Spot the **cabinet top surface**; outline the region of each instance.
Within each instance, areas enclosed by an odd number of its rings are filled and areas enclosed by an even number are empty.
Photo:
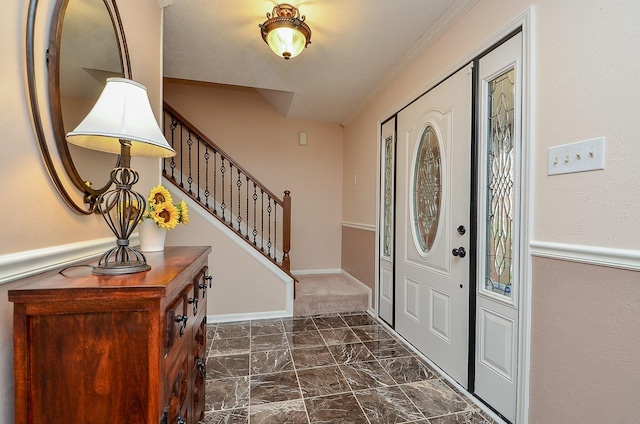
[[[88,291],[127,290],[138,292],[147,292],[152,296],[155,291],[160,297],[168,284],[183,274],[195,272],[189,268],[206,259],[212,248],[207,246],[187,247],[167,246],[163,252],[144,252],[148,264],[152,267],[149,271],[131,274],[113,276],[93,275],[91,267],[69,267],[63,274],[58,271],[52,271],[24,279],[25,284],[9,292],[9,300],[13,302],[25,301],[35,295],[40,296],[49,293],[61,292]],[[79,262],[78,265],[96,265],[98,259],[89,261]],[[187,278],[188,274],[181,277]]]

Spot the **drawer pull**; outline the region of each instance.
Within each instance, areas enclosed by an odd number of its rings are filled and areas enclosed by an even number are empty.
[[[179,415],[176,421],[176,424],[187,424],[185,420],[180,416]]]
[[[198,299],[196,298],[189,298],[188,301],[189,304],[193,304],[193,315],[196,316],[197,314],[197,309]]]
[[[210,289],[212,286],[212,281],[213,277],[211,276],[204,276],[205,282],[199,284],[198,286],[202,291],[203,296],[204,298],[206,294],[207,284]]]
[[[180,323],[180,329],[179,334],[181,338],[183,336],[186,329],[187,322],[188,320],[188,316],[186,315],[178,315],[175,319],[175,323]]]
[[[198,370],[201,376],[205,379],[206,379],[206,368],[205,363],[202,359],[198,358],[197,365]]]

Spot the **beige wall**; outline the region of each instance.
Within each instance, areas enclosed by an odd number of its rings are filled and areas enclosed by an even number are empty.
[[[470,11],[433,44],[387,89],[345,127],[343,198],[343,221],[374,225],[376,207],[377,141],[379,123],[438,81],[529,7],[534,6],[535,79],[533,89],[535,119],[533,123],[533,241],[539,241],[636,250],[640,245],[640,176],[638,171],[640,121],[635,116],[640,108],[639,86],[634,76],[640,67],[640,35],[636,29],[640,18],[640,2],[630,0],[613,2],[574,0],[501,1],[497,0],[480,0]],[[534,307],[531,359],[536,366],[532,371],[530,412],[531,422],[605,422],[609,419],[595,420],[586,412],[599,408],[609,412],[614,405],[621,409],[614,417],[628,417],[618,422],[630,422],[640,406],[628,396],[630,378],[640,382],[640,371],[627,360],[640,352],[640,339],[637,335],[639,284],[629,284],[629,279],[639,280],[638,272],[626,271],[623,278],[615,269],[565,263],[555,264],[557,276],[541,272],[542,262],[537,262],[531,287]],[[606,136],[606,170],[550,177],[545,174],[548,147],[600,136]],[[567,362],[579,346],[584,346],[583,357],[600,337],[594,358],[613,361],[604,368],[615,371],[607,374],[597,372],[600,379],[597,383],[589,374],[583,358],[575,367],[552,365],[553,355]],[[570,308],[564,311],[555,294],[572,296]],[[592,304],[604,290],[599,281],[607,288],[603,305],[596,307]],[[551,325],[556,311],[561,318],[562,336],[558,336],[558,326]],[[597,329],[585,324],[586,311],[592,311],[588,322],[598,322]],[[563,289],[547,293],[554,283],[561,284]],[[631,333],[621,328],[628,324],[637,331]],[[580,394],[580,400],[570,393],[574,390]],[[535,319],[541,312],[547,315],[541,319]],[[352,184],[355,173],[359,184]]]
[[[640,391],[640,363],[638,359],[640,331],[640,296],[638,272],[540,258],[533,261],[533,270],[536,287],[533,302],[533,323],[532,344],[534,348],[531,365],[531,423],[636,423],[640,414],[638,395]]]
[[[257,317],[275,316],[278,312],[281,316],[287,307],[287,285],[272,271],[272,267],[266,266],[256,260],[246,249],[245,243],[240,239],[241,248],[238,244],[237,235],[233,234],[231,239],[205,219],[203,209],[193,206],[190,210],[188,224],[179,226],[167,233],[166,245],[204,245],[213,247],[208,262],[210,274],[213,278],[212,288],[207,296],[207,316],[211,318],[209,322],[240,320]],[[188,200],[177,190],[172,190],[175,202],[181,199]],[[210,216],[208,220],[216,220]]]
[[[15,0],[3,3],[3,12],[0,16],[0,41],[3,47],[3,58],[0,62],[0,132],[2,182],[0,186],[0,197],[5,205],[0,213],[0,256],[30,250],[107,237],[110,233],[103,221],[97,216],[86,217],[75,214],[60,200],[43,166],[30,116],[28,103],[25,61],[25,31],[28,4],[28,0]],[[158,117],[161,94],[161,10],[155,0],[121,1],[119,5],[131,54],[133,78],[146,85]],[[7,300],[7,291],[20,283],[12,283],[0,286],[0,314],[2,318],[0,329],[0,379],[3,383],[3,395],[0,399],[0,423],[13,423],[12,307]],[[141,187],[149,186],[158,179],[157,160],[143,160],[133,159],[133,166],[142,174]],[[44,27],[45,17],[38,24],[38,46],[44,46],[49,29]],[[39,0],[39,7],[51,11],[52,0]],[[43,72],[41,59],[39,69]]]
[[[282,116],[254,90],[245,88],[181,82],[167,79],[165,86],[165,100],[275,193],[281,195],[287,190],[291,190],[292,202],[292,224],[291,267],[292,271],[307,270],[340,269],[340,228],[342,201],[342,126],[335,124],[289,119]],[[308,146],[298,146],[299,132],[306,132],[308,136]]]
[[[366,285],[375,293],[375,231],[343,226],[342,229],[342,269],[358,280]],[[371,308],[375,309],[375,296],[371,296]]]

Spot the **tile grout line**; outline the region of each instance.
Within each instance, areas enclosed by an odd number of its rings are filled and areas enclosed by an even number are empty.
[[[292,347],[288,337],[287,338],[287,344],[288,344],[293,368],[296,376],[296,379],[300,393],[302,403],[304,408],[308,423],[312,423],[311,422],[308,409],[306,404],[303,390],[300,381],[297,368],[295,361],[293,357],[293,347]],[[317,331],[319,331],[312,318],[312,322]],[[292,336],[294,333],[296,329],[292,328]],[[285,333],[286,335],[286,328]],[[292,324],[293,326],[293,321]]]
[[[398,387],[414,408],[419,412],[422,417],[420,420],[452,416],[451,417],[460,416],[467,413],[472,414],[477,414],[483,424],[491,423],[469,403],[467,397],[450,387],[438,372],[427,367],[425,371],[427,377],[432,377],[425,380],[419,379],[419,381],[432,382],[439,381],[446,385],[447,389],[452,391],[456,398],[463,401],[466,406],[464,410],[447,413],[427,418],[425,413],[420,410],[412,398],[410,398],[405,390],[413,383],[419,382],[417,381],[408,381],[401,383],[391,376],[390,371],[383,365],[381,361],[386,360],[393,360],[400,357],[393,356],[395,351],[389,346],[392,356],[388,357],[380,357],[373,352],[365,343],[369,342],[373,343],[385,340],[392,340],[407,350],[408,355],[399,356],[404,357],[412,358],[420,363],[423,362],[419,356],[414,353],[412,347],[405,342],[402,338],[395,337],[393,332],[389,332],[372,316],[373,323],[354,320],[347,321],[342,314],[322,314],[331,317],[335,317],[340,319],[339,328],[334,327],[336,324],[332,319],[325,323],[328,331],[326,337],[322,332],[319,326],[319,321],[315,319],[322,316],[316,316],[292,317],[291,323],[293,326],[293,320],[302,319],[309,319],[324,344],[324,348],[328,350],[331,357],[334,363],[333,365],[338,367],[339,374],[346,383],[348,390],[337,393],[333,393],[315,396],[305,396],[298,372],[301,371],[293,358],[294,345],[293,344],[293,336],[296,332],[292,326],[289,334],[283,318],[278,318],[279,330],[286,340],[287,352],[290,358],[296,381],[300,395],[300,400],[303,404],[307,422],[311,423],[309,410],[305,401],[315,397],[326,397],[344,394],[349,394],[354,397],[360,409],[368,423],[372,423],[370,419],[357,396],[356,393],[360,391],[394,387]],[[354,386],[350,382],[345,374],[345,370],[352,366],[356,372],[356,377],[359,373],[357,363],[373,362],[383,370],[381,376],[387,376],[393,384],[370,387],[368,382],[364,381],[363,390],[354,390]],[[371,354],[371,361],[361,359],[356,361],[345,363],[339,362],[334,351],[340,350],[339,345],[345,347],[351,343],[347,343],[348,337],[335,337],[335,341],[340,341],[340,343],[330,345],[327,341],[327,337],[336,335],[336,331],[346,333],[346,329],[355,335],[355,340],[365,346],[367,352]],[[257,352],[253,351],[254,344],[253,339],[253,333],[262,327],[255,324],[260,320],[249,320],[249,344],[248,367],[249,397],[247,407],[247,424],[251,424],[251,412],[253,408],[251,401],[251,378],[259,374],[255,374],[252,365],[253,358]],[[210,360],[210,354],[213,349],[219,328],[219,323],[212,323],[212,339],[208,345],[207,360]],[[381,333],[374,328],[369,331],[363,327],[363,335],[359,335],[353,329],[366,326],[372,327],[378,326],[385,332],[384,337],[381,338]],[[300,347],[301,349],[315,347],[305,345]],[[214,413],[216,410],[205,409],[209,413]],[[315,366],[307,369],[322,368],[322,366]],[[232,408],[227,411],[239,410],[239,408]],[[271,330],[267,329],[268,333],[265,335],[271,335]],[[379,382],[380,379],[374,377],[374,380]],[[304,331],[309,331],[305,325]],[[353,381],[354,382],[360,381],[356,378]],[[279,402],[267,402],[273,404],[275,404]],[[333,349],[330,346],[339,346]],[[356,323],[353,325],[348,322]],[[366,342],[363,337],[367,338]],[[386,338],[390,335],[390,339]],[[275,369],[271,373],[276,372]],[[221,351],[218,353],[225,353]]]

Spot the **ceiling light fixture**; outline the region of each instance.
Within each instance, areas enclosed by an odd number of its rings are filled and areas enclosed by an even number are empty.
[[[295,7],[289,4],[279,4],[274,7],[272,12],[266,14],[267,19],[264,23],[259,25],[262,36],[273,52],[287,60],[300,54],[304,48],[310,44],[311,33],[311,29],[305,22],[305,16],[301,16],[299,10]]]

